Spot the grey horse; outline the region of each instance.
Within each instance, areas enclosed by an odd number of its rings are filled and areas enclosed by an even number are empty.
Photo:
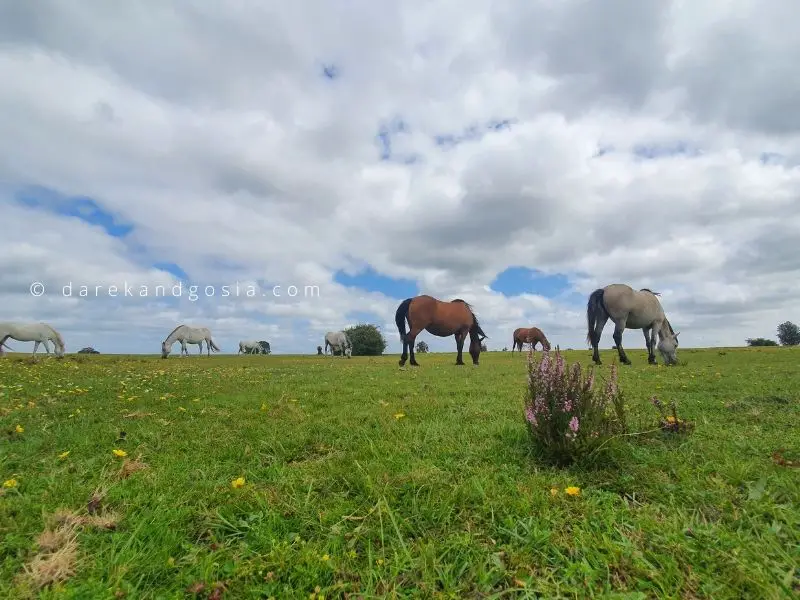
[[[588,342],[593,346],[593,361],[597,364],[602,364],[599,355],[598,346],[603,329],[609,318],[615,323],[613,338],[619,354],[620,362],[627,365],[631,364],[622,346],[622,335],[625,329],[642,329],[647,347],[649,364],[656,364],[655,349],[658,348],[665,364],[677,364],[678,333],[674,332],[657,297],[659,294],[648,289],[634,290],[628,285],[616,283],[597,289],[589,296],[587,307]],[[656,334],[660,339],[656,346]]]
[[[343,356],[347,356],[349,359],[352,355],[352,345],[349,339],[345,333],[341,331],[337,332],[327,332],[325,336],[325,347],[324,351],[327,355],[329,345],[331,349],[331,355],[336,350],[341,351]]]

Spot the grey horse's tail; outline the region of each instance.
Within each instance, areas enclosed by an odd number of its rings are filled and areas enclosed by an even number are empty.
[[[589,297],[587,307],[587,343],[595,345],[595,327],[601,315],[608,315],[604,301],[604,288],[597,288]]]
[[[212,350],[216,352],[217,352],[221,351],[219,347],[217,346],[213,340],[214,339],[209,338],[209,344]]]
[[[409,310],[412,298],[407,298],[398,306],[395,317],[396,324],[402,342],[406,342],[406,336],[405,323],[408,318]]]

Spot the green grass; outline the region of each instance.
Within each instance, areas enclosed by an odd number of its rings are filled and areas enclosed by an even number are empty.
[[[633,366],[619,369],[633,430],[651,430],[659,419],[648,398],[677,401],[679,416],[696,424],[693,433],[673,436],[658,431],[617,442],[608,465],[560,470],[537,463],[531,456],[522,411],[526,371],[524,355],[496,352],[483,354],[481,367],[455,367],[453,354],[419,354],[420,368],[399,370],[396,356],[345,359],[311,356],[176,358],[76,355],[34,363],[15,355],[0,359],[0,480],[17,479],[18,486],[0,491],[0,598],[23,597],[25,586],[20,574],[37,553],[37,538],[58,508],[86,515],[88,501],[97,488],[103,491],[100,511],[114,511],[119,519],[115,529],[79,528],[76,571],[62,583],[43,589],[40,598],[183,598],[192,584],[206,584],[199,597],[207,598],[215,583],[225,583],[223,598],[396,597],[437,598],[529,597],[700,598],[789,598],[800,589],[800,468],[775,464],[772,453],[784,447],[786,459],[797,459],[800,451],[800,353],[792,348],[682,350],[678,356],[686,364],[671,368],[647,366],[645,351],[630,351]],[[120,478],[123,461],[139,458],[148,468]],[[605,350],[598,375],[605,379],[615,353]],[[590,364],[589,351],[565,352],[567,360]],[[564,487],[580,486],[580,497],[565,497]],[[247,482],[236,490],[230,483],[240,476]],[[111,454],[114,448],[126,450],[127,460]]]

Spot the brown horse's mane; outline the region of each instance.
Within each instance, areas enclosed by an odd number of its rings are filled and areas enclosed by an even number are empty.
[[[182,323],[181,325],[178,326],[165,338],[165,342],[176,330],[184,326]]]

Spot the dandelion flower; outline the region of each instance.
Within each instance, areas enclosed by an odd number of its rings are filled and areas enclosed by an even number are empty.
[[[400,419],[405,417],[406,416],[404,413],[400,412],[395,414],[394,413],[394,418],[399,420]]]
[[[675,423],[676,420],[674,416],[670,415],[666,417],[667,422],[671,423]]]
[[[245,478],[243,477],[239,477],[231,482],[231,486],[235,489],[237,489],[241,487],[245,484]]]
[[[70,451],[65,451],[58,455],[58,458],[61,459],[65,459],[70,453]]]
[[[575,486],[571,486],[566,488],[564,490],[567,495],[574,496],[579,496],[581,492],[580,488]]]
[[[13,478],[8,480],[4,481],[3,486],[5,488],[13,488],[17,487],[18,483],[16,479]]]
[[[324,554],[321,558],[322,561],[326,561],[330,560],[330,556],[328,554]]]
[[[18,433],[22,433],[24,432],[24,428],[19,424],[17,424],[15,428],[16,432]]]
[[[113,449],[113,454],[118,457],[123,457],[127,456],[127,452],[123,450],[119,449]]]

